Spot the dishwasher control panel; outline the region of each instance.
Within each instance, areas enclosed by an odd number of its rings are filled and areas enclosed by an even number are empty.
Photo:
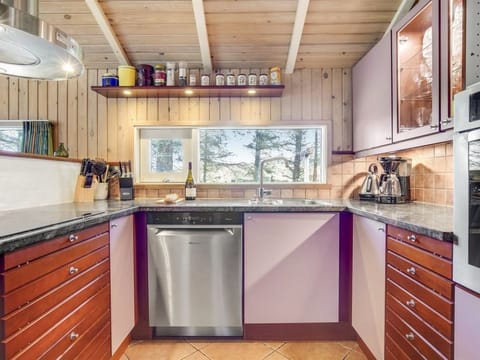
[[[172,225],[241,225],[243,222],[243,214],[240,212],[174,212],[170,213],[160,212],[147,212],[147,224]]]

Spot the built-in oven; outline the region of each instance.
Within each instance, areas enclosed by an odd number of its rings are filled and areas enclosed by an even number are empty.
[[[454,281],[463,285],[468,288],[480,293],[480,82],[469,87],[455,97],[455,123],[454,146],[454,230],[456,241],[454,247],[454,254],[453,275]]]

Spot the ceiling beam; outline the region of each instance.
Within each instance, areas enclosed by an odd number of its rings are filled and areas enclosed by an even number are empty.
[[[211,56],[206,25],[205,14],[203,3],[203,0],[192,0],[194,14],[201,55],[203,66],[204,71],[208,73],[211,72],[212,68]]]
[[[415,2],[415,0],[402,0],[402,1],[396,12],[389,25],[386,31],[385,30],[385,34],[388,34],[392,28],[399,20],[403,18],[403,17],[412,7]]]
[[[289,50],[286,64],[285,73],[289,74],[293,73],[295,66],[299,48],[304,26],[309,4],[309,0],[298,0],[297,8],[293,30],[290,42]]]
[[[121,45],[119,40],[114,31],[103,10],[97,0],[85,0],[86,5],[88,6],[92,14],[111,47],[114,53],[117,58],[120,65],[132,65],[125,51]]]

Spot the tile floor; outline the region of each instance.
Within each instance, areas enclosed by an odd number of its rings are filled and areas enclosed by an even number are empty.
[[[355,341],[340,341],[336,342],[328,341],[293,342],[263,342],[241,341],[217,341],[183,340],[178,341],[162,340],[132,342],[120,360],[258,360],[367,360],[366,356],[362,352]]]

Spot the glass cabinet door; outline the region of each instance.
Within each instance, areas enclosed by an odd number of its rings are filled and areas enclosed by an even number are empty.
[[[441,129],[447,129],[453,127],[454,105],[454,97],[456,93],[464,89],[465,83],[464,49],[465,7],[465,0],[442,0],[442,30],[442,40],[449,45],[442,48],[442,79],[446,79],[445,84],[442,84],[441,121]]]
[[[420,1],[410,13],[393,29],[394,43],[393,61],[394,69],[394,117],[396,128],[394,132],[394,140],[402,140],[431,133],[438,131],[439,111],[438,103],[439,79],[438,73],[439,67],[438,49],[439,29],[439,7],[437,1]]]

